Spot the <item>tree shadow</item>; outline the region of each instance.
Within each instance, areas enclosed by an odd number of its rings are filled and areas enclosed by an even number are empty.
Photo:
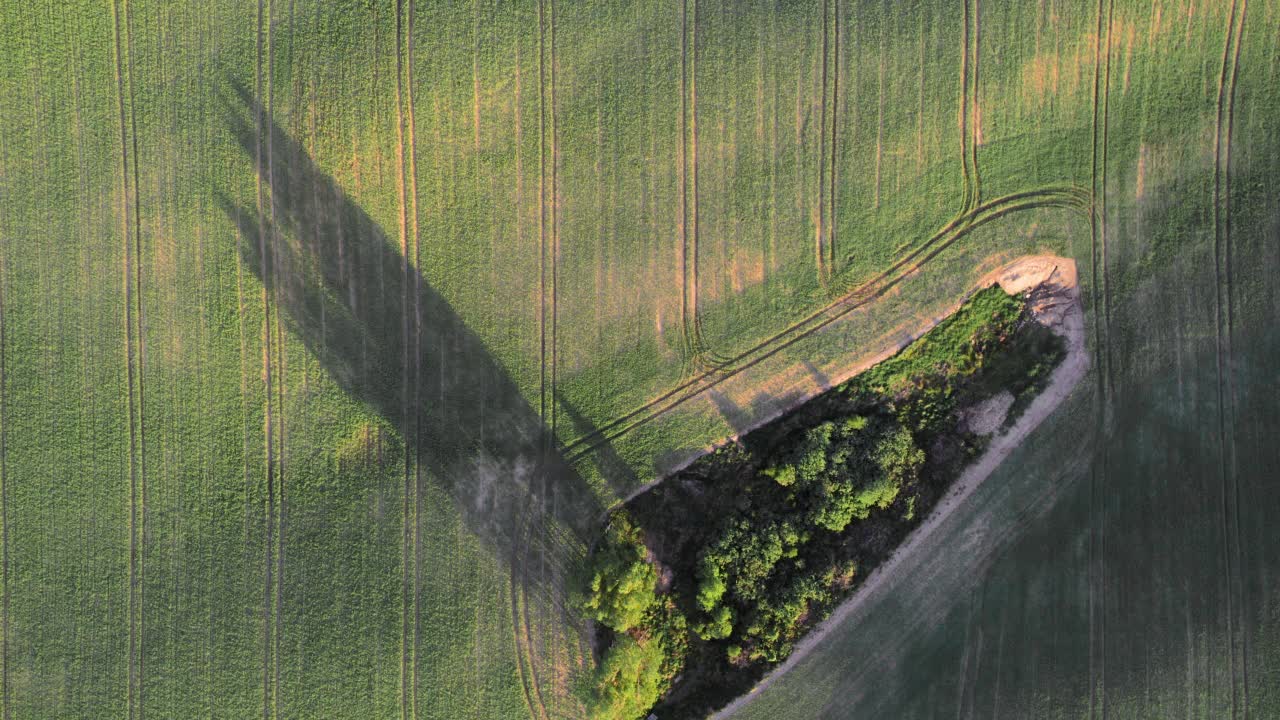
[[[537,409],[527,403],[515,382],[450,305],[409,262],[378,225],[277,123],[243,85],[229,79],[230,94],[221,95],[228,124],[242,150],[255,161],[256,171],[269,199],[245,208],[226,196],[218,197],[224,211],[240,230],[240,253],[282,311],[281,317],[343,390],[364,403],[397,428],[419,465],[450,492],[467,526],[503,559],[526,589],[537,591],[563,609],[566,573],[595,534],[603,511],[597,494],[559,452]]]
[[[616,450],[610,442],[604,442],[594,449],[589,455],[598,473],[613,489],[620,497],[624,497],[640,485],[638,477],[634,470]],[[578,437],[585,437],[593,435],[597,429],[565,396],[557,394],[557,407],[565,413]]]

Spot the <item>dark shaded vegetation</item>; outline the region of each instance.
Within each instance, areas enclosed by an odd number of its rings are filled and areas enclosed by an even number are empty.
[[[344,391],[369,406],[398,431],[417,467],[405,467],[405,497],[420,498],[427,474],[439,479],[452,495],[466,523],[512,570],[513,579],[560,607],[566,566],[596,531],[603,508],[590,486],[562,455],[537,408],[532,407],[501,363],[373,218],[323,170],[248,89],[230,78],[221,99],[228,126],[245,155],[255,160],[263,195],[255,205],[242,205],[224,195],[218,200],[239,231],[239,250],[247,268],[261,279],[289,329],[297,335]],[[573,414],[580,427],[587,421]]]
[[[958,411],[1008,389],[1022,405],[1044,386],[1066,349],[1058,335],[1031,319],[1023,300],[994,287],[978,292],[957,313],[899,354],[781,418],[702,458],[615,513],[593,556],[581,606],[599,625],[597,644],[604,649],[595,691],[595,718],[642,718],[652,710],[662,719],[702,717],[750,688],[771,667],[786,659],[802,636],[831,612],[917,525],[986,442],[963,428]]]

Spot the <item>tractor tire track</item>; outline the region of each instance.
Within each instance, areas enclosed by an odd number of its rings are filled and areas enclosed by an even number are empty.
[[[921,12],[917,33],[919,38],[918,72],[917,111],[916,136],[916,157],[917,171],[922,171],[924,164],[924,148],[925,86],[926,65],[925,54],[925,41],[926,37],[924,16]]]
[[[524,595],[523,589],[516,564],[512,562],[510,572],[510,601],[512,617],[512,626],[516,657],[516,666],[526,706],[530,718],[546,718],[545,712],[534,698],[530,680],[533,668],[525,667],[532,653],[526,642],[527,634],[522,607],[527,600]]]
[[[558,272],[556,262],[558,257],[556,168],[558,164],[555,121],[555,85],[554,0],[539,0],[537,10],[538,32],[539,112],[539,189],[540,309],[539,322],[541,367],[540,382],[540,414],[542,430],[542,453],[549,453],[555,444],[555,394],[557,347],[556,309]],[[526,506],[513,513],[513,536],[524,553],[512,563],[511,585],[513,626],[518,654],[517,664],[527,705],[537,717],[547,718],[547,710],[540,686],[534,641],[530,625],[526,576],[531,572],[531,549],[528,539],[530,518],[535,508]],[[540,469],[530,481],[539,485],[537,492],[541,498],[546,480]]]
[[[815,235],[815,263],[820,284],[828,285],[835,276],[834,221],[836,188],[836,168],[838,129],[837,114],[840,65],[839,60],[839,0],[824,0],[822,10],[823,14],[821,51],[822,57],[820,73],[821,89],[819,156],[819,170]]]
[[[1109,336],[1109,312],[1107,308],[1107,182],[1106,178],[1108,137],[1111,33],[1113,0],[1098,0],[1095,39],[1095,61],[1092,103],[1093,113],[1091,176],[1092,180],[1090,221],[1091,231],[1091,289],[1094,320],[1094,355],[1098,374],[1095,395],[1096,420],[1094,442],[1098,458],[1090,473],[1090,530],[1088,547],[1089,583],[1089,717],[1106,717],[1105,679],[1106,675],[1106,596],[1105,541],[1107,466],[1106,428],[1111,385],[1109,359],[1106,343]]]
[[[887,51],[886,31],[881,26],[880,35],[880,47],[878,55],[878,64],[876,130],[874,174],[873,209],[879,210],[880,202],[882,180],[884,121],[884,104],[885,70]]]
[[[280,319],[280,302],[274,302],[272,309],[274,331],[276,411],[276,511],[275,516],[276,530],[274,550],[276,566],[275,579],[273,642],[273,685],[275,689],[275,712],[280,715],[281,677],[281,647],[283,635],[283,599],[285,564],[285,534],[287,514],[286,493],[286,428],[285,401],[287,374],[287,351],[284,335],[284,326]],[[280,288],[282,279],[277,258],[276,267],[276,285]]]
[[[520,606],[522,594],[517,563],[511,562],[509,570],[509,598],[511,617],[511,626],[517,673],[529,718],[538,717],[537,709],[528,677],[529,673],[525,665],[528,653],[523,642],[524,633]],[[515,228],[517,246],[523,246],[523,226],[520,210],[523,206],[523,168],[522,164],[523,126],[521,115],[522,82],[520,45],[517,39],[514,62],[515,66],[514,90],[515,160],[516,175],[515,194],[516,221]],[[520,517],[513,515],[511,529],[512,537],[519,537]],[[541,63],[541,29],[539,35],[539,66]],[[539,5],[538,21],[541,28],[541,5]],[[540,412],[540,418],[545,416],[545,404]],[[540,401],[545,403],[545,388]],[[541,135],[538,149],[541,156]]]
[[[541,682],[539,677],[538,652],[532,630],[533,625],[530,618],[530,594],[528,590],[529,584],[527,578],[522,578],[520,587],[522,616],[521,620],[527,656],[530,686],[539,717],[545,720],[549,717],[545,700],[541,688]],[[536,539],[532,537],[532,527],[527,516],[525,521],[522,525],[524,542],[522,546],[526,548],[524,563],[525,572],[529,573],[529,550]]]
[[[1228,347],[1234,349],[1234,318],[1231,292],[1232,282],[1231,192],[1232,164],[1231,142],[1234,136],[1235,102],[1241,45],[1244,41],[1248,6],[1248,0],[1240,0],[1240,17],[1235,33],[1235,43],[1227,99],[1227,129],[1224,148],[1225,160],[1223,164],[1223,240],[1227,294],[1227,331]],[[1236,388],[1233,363],[1226,366],[1228,396],[1231,406],[1232,450],[1233,530],[1236,576],[1240,600],[1239,616],[1240,622],[1240,674],[1241,698],[1245,720],[1248,720],[1250,709],[1249,682],[1249,596],[1244,590],[1242,545],[1240,537],[1240,496],[1235,433],[1236,419]]]
[[[126,57],[125,72],[128,89],[130,137],[132,156],[133,250],[133,280],[134,302],[133,314],[136,361],[138,492],[135,498],[138,518],[137,535],[137,667],[135,695],[136,718],[143,719],[145,712],[144,690],[145,684],[145,634],[146,542],[148,535],[146,456],[145,370],[146,358],[142,263],[142,232],[141,217],[138,138],[133,61],[134,54],[132,14],[127,0],[123,0]]]
[[[762,42],[760,51],[762,62],[761,69],[762,81],[766,83],[770,103],[761,107],[768,107],[768,161],[763,167],[767,168],[768,180],[767,225],[767,241],[763,249],[764,257],[764,274],[766,286],[772,285],[777,269],[777,236],[778,194],[777,190],[778,144],[778,125],[781,105],[779,97],[779,74],[775,67],[766,77],[762,58],[776,56],[778,49],[777,19],[771,13],[765,12],[768,5],[765,0],[761,0],[758,12],[762,19],[761,34]],[[765,51],[763,39],[767,36],[769,40],[769,49]],[[767,31],[764,22],[765,18],[769,19]]]
[[[889,280],[893,275],[945,237],[960,229],[965,218],[959,217],[950,222],[913,251],[901,258],[891,266],[841,298],[814,312],[792,325],[765,339],[731,359],[733,363],[741,362],[755,353],[762,352],[794,333],[803,332],[805,328],[839,307],[853,303],[874,293],[881,284]],[[615,420],[601,425],[592,433],[585,435],[566,445],[565,452],[571,452],[603,436],[647,411],[719,372],[731,370],[732,366],[716,370],[709,370],[683,383]],[[1038,197],[1059,198],[1062,206],[1083,209],[1089,206],[1092,198],[1087,192],[1077,188],[1048,188],[1011,194],[985,204],[979,211],[991,211],[1006,205],[1024,202]]]
[[[969,164],[971,175],[972,204],[976,206],[982,202],[981,174],[978,158],[978,149],[981,139],[981,117],[979,101],[981,44],[980,0],[971,0],[972,10],[972,37],[970,49],[971,54],[970,65],[971,70],[969,80],[970,88],[969,149],[970,153]]]
[[[547,124],[547,70],[546,65],[547,41],[545,0],[538,1],[539,46],[539,194],[539,291],[540,295],[539,318],[540,348],[540,416],[545,427],[548,419],[549,395],[548,391],[547,312],[548,271],[547,264]]]
[[[411,677],[412,610],[414,587],[412,576],[415,570],[412,555],[414,517],[413,513],[414,475],[413,461],[416,439],[411,430],[410,403],[411,381],[410,374],[411,360],[410,307],[413,269],[410,264],[410,246],[408,230],[408,204],[406,183],[404,85],[405,70],[404,1],[397,0],[395,25],[396,37],[396,87],[397,187],[399,198],[398,229],[401,255],[402,289],[401,305],[402,355],[401,425],[405,430],[405,450],[402,479],[402,551],[400,691],[399,704],[401,720],[409,720],[413,715],[410,696],[413,683]]]
[[[687,364],[695,370],[702,366],[702,354],[697,327],[698,285],[697,175],[696,60],[696,0],[681,0],[680,14],[681,32],[680,54],[681,58],[680,103],[680,144],[678,148],[678,192],[680,196],[677,225],[680,241],[678,256],[682,284],[681,297],[681,328]],[[690,195],[694,201],[690,212]],[[691,2],[694,10],[690,14]]]
[[[551,275],[549,291],[550,329],[550,381],[546,407],[550,418],[544,423],[547,428],[545,454],[551,458],[557,445],[558,425],[557,399],[558,395],[558,315],[560,242],[559,233],[559,196],[558,173],[560,162],[558,138],[557,95],[558,73],[557,61],[556,0],[545,0],[547,43],[546,67],[548,80],[546,113],[549,123],[548,131],[550,184],[544,201],[549,213],[548,235],[549,266]],[[522,595],[523,626],[528,653],[529,678],[533,696],[540,718],[548,717],[546,698],[542,690],[539,660],[540,643],[535,640],[530,613],[529,578],[533,573],[531,558],[534,546],[545,540],[546,528],[540,523],[541,513],[546,511],[541,505],[550,496],[548,479],[545,471],[538,473],[539,490],[536,500],[524,507],[525,517],[522,523],[525,540],[521,545],[524,549]],[[539,552],[539,581],[544,581],[547,572],[545,554]],[[539,629],[545,627],[546,617],[540,617]]]
[[[280,318],[280,294],[290,292],[281,269],[283,253],[279,252],[279,238],[275,235],[277,226],[275,189],[277,185],[275,172],[274,132],[267,132],[266,149],[269,203],[268,220],[272,240],[269,247],[272,254],[269,275],[276,296],[269,307],[264,307],[264,320],[270,341],[267,363],[274,365],[272,386],[268,388],[268,404],[275,402],[273,429],[275,450],[274,494],[269,494],[269,502],[274,503],[274,512],[268,515],[269,522],[274,522],[274,537],[269,551],[275,562],[272,619],[272,706],[273,718],[281,715],[281,657],[284,577],[286,452],[285,447],[286,423],[285,415],[286,353],[283,325]],[[268,3],[267,20],[267,36],[266,117],[274,123],[274,54],[274,1]]]
[[[691,231],[687,237],[689,242],[686,252],[691,260],[689,283],[690,291],[688,309],[692,323],[692,340],[698,366],[713,366],[722,362],[722,358],[710,351],[704,337],[701,321],[700,306],[700,201],[699,182],[700,177],[697,72],[698,40],[698,0],[687,0],[692,7],[688,31],[691,42],[689,46],[689,90],[688,105],[691,115],[689,130],[690,156],[686,169],[691,172],[690,196],[691,211],[688,218]]]
[[[1108,201],[1107,197],[1109,156],[1109,104],[1112,69],[1112,35],[1115,0],[1106,0],[1106,22],[1104,53],[1104,70],[1101,99],[1101,135],[1099,177],[1097,205],[1101,208],[1100,239],[1101,262],[1100,271],[1102,297],[1103,329],[1106,339],[1110,338],[1110,324],[1109,237],[1107,226]],[[1099,366],[1104,372],[1108,399],[1114,396],[1114,383],[1109,351],[1104,344],[1105,362]]]
[[[827,236],[826,240],[827,252],[826,266],[828,275],[832,277],[840,271],[837,265],[837,203],[838,171],[839,122],[841,62],[840,57],[841,38],[840,33],[840,0],[833,0],[833,44],[832,53],[833,67],[831,87],[831,131],[830,135],[828,169],[829,187],[827,191]]]
[[[962,15],[961,101],[959,111],[959,131],[961,142],[962,166],[962,190],[961,215],[966,214],[981,204],[980,180],[977,162],[978,125],[977,117],[979,35],[978,0],[964,0]]]
[[[969,212],[973,206],[972,176],[969,164],[969,147],[970,143],[969,130],[970,112],[969,108],[970,60],[970,22],[971,0],[964,0],[962,4],[962,14],[961,37],[962,54],[960,68],[960,106],[958,112],[958,119],[962,167],[962,195],[960,211],[961,216]]]
[[[984,203],[967,215],[955,219],[922,244],[876,276],[846,295],[734,357],[723,367],[705,371],[621,417],[576,440],[565,447],[566,458],[571,462],[577,462],[598,447],[650,421],[707,390],[774,355],[853,311],[866,306],[918,271],[945,249],[977,227],[1016,211],[1046,207],[1061,207],[1085,212],[1091,201],[1087,192],[1072,187],[1056,187],[1016,193]]]
[[[560,242],[558,169],[560,165],[556,96],[557,92],[556,11],[555,0],[547,0],[549,10],[548,27],[550,36],[549,71],[550,83],[549,92],[550,144],[550,168],[551,178],[549,198],[550,216],[550,264],[551,272],[550,303],[551,325],[551,376],[548,408],[550,415],[551,443],[555,444],[557,433],[557,409],[555,400],[558,392],[558,315]]]
[[[116,89],[120,144],[122,266],[122,280],[125,309],[125,342],[129,447],[128,458],[129,489],[128,502],[129,557],[128,566],[128,602],[127,715],[130,719],[141,718],[141,591],[142,579],[140,530],[141,489],[144,478],[141,425],[141,376],[139,324],[136,309],[140,309],[141,303],[136,283],[140,278],[138,257],[140,225],[137,216],[137,205],[136,120],[133,116],[133,97],[131,62],[128,52],[129,42],[128,6],[112,0],[113,60]],[[126,94],[128,94],[129,118],[126,122]]]
[[[10,627],[8,490],[7,457],[8,416],[7,411],[7,365],[6,361],[7,327],[5,321],[5,294],[7,278],[7,264],[5,254],[0,249],[0,720],[10,720],[10,676],[8,659]],[[7,165],[7,148],[0,139],[0,169]],[[8,189],[6,185],[4,195],[0,197],[0,204],[8,201]]]
[[[244,289],[243,266],[244,261],[242,253],[235,253],[236,267],[237,328],[239,340],[240,389],[239,398],[241,410],[241,419],[243,484],[242,489],[244,499],[242,531],[246,550],[250,536],[249,527],[251,512],[252,482],[250,465],[251,449],[250,445],[251,425],[249,418],[248,359],[248,342],[245,330],[246,306],[246,298]],[[236,216],[235,235],[236,247],[243,247],[244,240],[241,233],[241,217]],[[251,563],[247,556],[240,558],[247,565]]]
[[[416,160],[416,118],[414,92],[415,42],[415,0],[408,0],[405,83],[407,92],[410,220],[410,228],[414,261],[411,282],[406,283],[413,293],[413,381],[412,422],[410,433],[416,448],[420,449],[420,423],[422,363],[422,270],[418,199],[418,172]],[[422,550],[420,533],[423,501],[422,478],[418,452],[407,453],[413,458],[413,495],[411,548],[413,561],[412,604],[412,619],[410,671],[409,713],[411,718],[417,718],[419,675],[418,649],[421,624],[420,588]]]
[[[275,576],[275,482],[276,456],[273,408],[273,338],[270,293],[273,276],[272,253],[267,241],[268,233],[275,230],[268,223],[264,200],[265,189],[261,178],[268,173],[269,156],[264,163],[264,113],[272,112],[270,97],[264,104],[264,77],[262,63],[264,52],[264,15],[267,19],[265,36],[267,45],[268,69],[266,77],[266,95],[270,96],[270,6],[266,4],[270,0],[258,0],[256,37],[255,94],[259,99],[255,113],[256,206],[258,221],[259,259],[263,263],[261,301],[263,310],[261,367],[264,386],[264,410],[263,433],[264,438],[265,530],[264,555],[262,666],[263,720],[276,717],[277,701],[274,616]],[[265,142],[269,146],[272,141],[268,132]]]
[[[825,286],[829,278],[829,269],[827,264],[826,221],[827,151],[828,133],[827,129],[828,115],[829,49],[832,43],[830,37],[830,8],[831,0],[822,0],[821,52],[820,75],[821,94],[819,148],[819,162],[816,223],[815,228],[815,262],[819,283]]]
[[[1232,271],[1231,260],[1230,216],[1231,141],[1234,127],[1234,99],[1244,22],[1247,11],[1247,0],[1232,0],[1228,15],[1216,104],[1214,188],[1213,202],[1215,281],[1215,330],[1218,440],[1221,457],[1221,526],[1223,542],[1223,561],[1227,571],[1226,598],[1229,662],[1231,676],[1230,703],[1232,719],[1238,717],[1242,697],[1246,718],[1248,714],[1247,676],[1243,603],[1244,597],[1239,534],[1239,494],[1235,430],[1234,380],[1230,357],[1233,351]]]

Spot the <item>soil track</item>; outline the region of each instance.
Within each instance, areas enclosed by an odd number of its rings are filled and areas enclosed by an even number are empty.
[[[412,434],[407,437],[416,437],[416,403],[418,381],[415,370],[416,358],[410,358],[410,351],[418,345],[416,315],[410,312],[416,297],[412,290],[412,279],[416,271],[410,263],[416,256],[416,233],[411,246],[409,230],[409,205],[405,157],[406,115],[405,105],[407,67],[405,45],[411,42],[412,34],[408,30],[402,2],[396,2],[396,74],[395,95],[396,103],[397,185],[399,199],[398,230],[404,280],[401,296],[402,368],[402,390],[401,409],[402,421]],[[417,576],[416,530],[417,486],[413,452],[406,452],[402,470],[401,629],[400,688],[399,707],[402,720],[415,716],[417,677],[416,658]],[[412,22],[412,8],[407,21]]]
[[[143,423],[143,363],[140,237],[141,231],[137,152],[137,126],[135,117],[132,63],[131,20],[127,3],[122,7],[112,1],[113,57],[120,140],[121,199],[122,273],[125,310],[126,375],[127,387],[129,496],[128,501],[129,556],[128,567],[128,659],[127,718],[141,718],[143,675],[142,659],[145,517],[145,453]],[[128,104],[128,120],[126,124],[126,100]]]
[[[976,130],[973,116],[977,93],[977,29],[976,0],[965,0],[962,10],[961,43],[962,55],[960,67],[961,81],[961,98],[958,114],[959,133],[961,144],[963,189],[960,214],[968,213],[980,203],[980,190],[978,184],[976,141]]]
[[[1223,561],[1227,571],[1226,595],[1231,693],[1231,718],[1237,718],[1240,695],[1248,712],[1247,640],[1240,599],[1245,597],[1240,571],[1241,557],[1239,534],[1239,498],[1238,479],[1235,467],[1237,450],[1234,430],[1235,420],[1234,378],[1231,364],[1224,359],[1231,356],[1233,343],[1232,270],[1230,208],[1231,148],[1234,121],[1235,88],[1244,23],[1247,12],[1247,0],[1233,0],[1228,15],[1216,104],[1214,188],[1213,202],[1215,278],[1215,328],[1218,442],[1221,458],[1221,524],[1223,539]]]
[[[1105,693],[1106,662],[1105,650],[1106,644],[1105,528],[1104,524],[1107,475],[1107,456],[1102,437],[1108,418],[1108,397],[1111,391],[1110,365],[1106,342],[1110,328],[1107,233],[1107,184],[1109,110],[1112,34],[1114,0],[1098,0],[1094,60],[1092,152],[1091,265],[1095,342],[1097,417],[1095,424],[1097,446],[1101,448],[1099,463],[1091,468],[1090,487],[1089,575],[1089,717],[1106,716]]]
[[[681,6],[681,80],[680,121],[681,141],[678,150],[680,204],[678,222],[680,241],[679,263],[682,277],[682,328],[686,355],[695,371],[707,364],[706,348],[702,337],[698,306],[699,280],[698,168],[697,67],[697,0],[685,0]]]
[[[9,541],[7,447],[8,417],[6,413],[6,338],[5,312],[6,260],[4,254],[0,251],[0,720],[10,720],[9,698],[10,676],[8,661],[10,617],[9,570]],[[4,192],[0,198],[7,198],[7,187],[0,186]],[[0,153],[0,166],[3,166],[4,156]]]
[[[840,72],[840,50],[839,0],[823,0],[823,8],[820,74],[821,95],[820,104],[819,156],[815,219],[815,265],[819,282],[825,287],[836,276],[835,223],[837,161],[838,157],[837,143],[839,138],[837,111],[839,106]]]
[[[987,450],[956,481],[951,491],[888,560],[874,570],[852,597],[840,605],[830,617],[798,643],[789,658],[766,676],[758,685],[712,717],[727,718],[746,705],[761,691],[804,659],[874,594],[881,590],[888,579],[918,560],[927,539],[990,475],[1071,393],[1085,376],[1090,364],[1084,341],[1084,318],[1080,303],[1075,264],[1070,260],[1047,256],[1034,256],[1021,259],[985,277],[983,283],[994,280],[1011,293],[1032,289],[1032,310],[1038,319],[1063,337],[1067,343],[1067,356],[1053,373],[1049,386],[1036,397],[1028,409],[1006,433],[993,439]]]

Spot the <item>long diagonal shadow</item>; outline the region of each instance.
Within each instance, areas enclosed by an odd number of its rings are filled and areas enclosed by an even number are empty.
[[[224,211],[240,229],[242,257],[269,290],[289,326],[346,392],[368,405],[397,428],[422,467],[448,489],[469,528],[492,547],[525,585],[563,606],[564,575],[572,558],[580,556],[599,523],[603,507],[592,489],[555,448],[537,411],[525,400],[515,382],[449,304],[396,249],[380,226],[271,118],[245,87],[229,80],[234,96],[223,97],[229,124],[243,151],[256,160],[261,183],[270,189],[270,203],[260,215],[256,207],[241,207],[225,196],[220,198]]]

